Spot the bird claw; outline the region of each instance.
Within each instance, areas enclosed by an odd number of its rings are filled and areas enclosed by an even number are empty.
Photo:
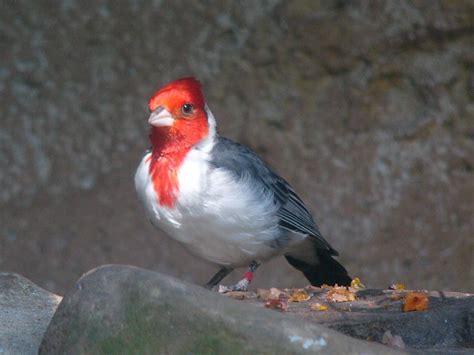
[[[248,280],[244,278],[234,285],[233,286],[229,286],[219,285],[218,290],[219,293],[225,293],[233,291],[247,292],[248,290],[249,282]]]
[[[229,287],[224,285],[219,285],[217,289],[218,293],[222,293],[220,294],[226,293],[232,291],[232,288]]]
[[[233,292],[234,291],[240,291],[244,292],[248,291],[249,281],[245,278],[241,280],[236,284],[232,287]]]

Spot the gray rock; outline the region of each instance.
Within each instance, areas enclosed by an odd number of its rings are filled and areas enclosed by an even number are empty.
[[[351,302],[327,303],[327,289],[310,288],[312,299],[305,302],[288,304],[287,314],[296,315],[308,321],[312,321],[356,338],[384,343],[403,344],[408,351],[442,352],[446,353],[457,352],[474,353],[474,295],[454,292],[428,291],[423,291],[428,297],[428,307],[426,311],[412,312],[402,312],[402,304],[406,294],[413,291],[404,291],[365,289],[356,292],[357,299]],[[329,306],[328,310],[324,312],[315,312],[311,310],[310,304],[320,302]],[[254,297],[244,297],[244,302],[262,305],[262,301]]]
[[[0,354],[37,354],[38,348],[44,333],[61,299],[61,297],[46,291],[22,276],[12,273],[0,272]]]
[[[143,354],[169,353],[173,354],[242,353],[265,353],[269,354],[294,353],[361,353],[368,354],[397,353],[388,347],[351,338],[317,324],[308,322],[289,315],[236,301],[198,287],[161,274],[133,267],[112,265],[95,269],[83,276],[65,296],[45,333],[40,349],[40,354],[61,354],[65,353],[84,354],[138,353]]]
[[[395,302],[390,300],[391,291],[385,292],[381,290],[365,290],[358,293],[359,301],[352,303],[351,312],[345,312],[344,316],[324,323],[324,325],[360,339],[370,339],[383,342],[383,336],[388,331],[402,339],[407,349],[423,351],[429,353],[439,352],[447,354],[453,352],[472,354],[474,350],[474,295],[449,292],[427,292],[429,299],[429,306],[426,311],[418,312],[401,312],[401,301]]]

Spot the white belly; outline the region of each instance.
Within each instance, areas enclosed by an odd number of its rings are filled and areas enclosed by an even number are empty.
[[[147,160],[148,154],[142,160],[135,177],[136,188],[151,221],[155,226],[184,245],[193,254],[220,265],[227,265],[232,267],[247,266],[252,260],[265,261],[280,251],[272,247],[272,242],[279,236],[278,219],[272,196],[257,190],[248,179],[243,179],[238,182],[226,171],[219,169],[211,169],[207,161],[207,153],[193,149],[186,158],[179,172],[179,191],[175,207],[171,208],[160,205],[148,173],[149,167]]]

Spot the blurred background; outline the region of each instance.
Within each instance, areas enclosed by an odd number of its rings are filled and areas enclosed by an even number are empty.
[[[18,272],[49,290],[62,294],[87,270],[106,263],[132,264],[203,284],[218,268],[189,255],[181,246],[156,232],[146,218],[134,191],[133,176],[142,154],[148,147],[147,100],[157,88],[176,78],[193,75],[202,81],[207,101],[217,118],[221,134],[249,145],[294,186],[314,214],[323,234],[340,253],[340,261],[369,287],[384,287],[399,281],[410,287],[474,292],[474,5],[473,1],[250,1],[15,1],[0,1],[0,270]],[[281,258],[262,266],[255,279],[255,285],[283,287],[308,283]],[[237,270],[225,283],[238,279],[242,270]]]

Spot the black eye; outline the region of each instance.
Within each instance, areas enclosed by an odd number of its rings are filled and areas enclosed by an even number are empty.
[[[191,114],[194,108],[192,104],[188,103],[185,103],[182,107],[182,112],[186,115],[187,115]]]

